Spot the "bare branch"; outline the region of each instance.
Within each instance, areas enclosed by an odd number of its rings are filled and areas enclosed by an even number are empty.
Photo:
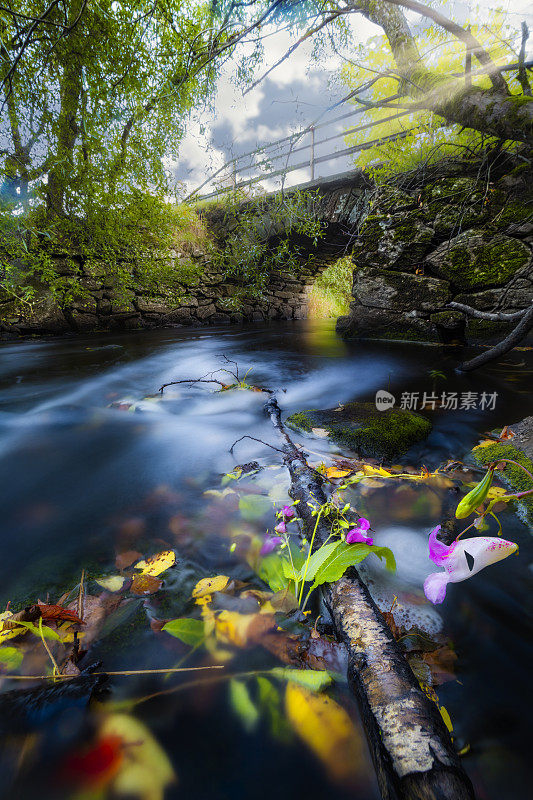
[[[471,360],[463,363],[458,368],[460,372],[465,372],[472,371],[495,359],[504,355],[514,348],[529,332],[533,327],[533,304],[529,309],[523,314],[519,323],[509,334],[506,338],[493,347]]]
[[[463,312],[470,316],[491,321],[500,321],[509,322],[518,320],[522,318],[526,312],[526,310],[522,310],[514,313],[488,312],[480,311],[470,306],[461,303],[451,302],[446,306]]]

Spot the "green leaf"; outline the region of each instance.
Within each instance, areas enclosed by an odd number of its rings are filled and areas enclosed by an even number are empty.
[[[341,543],[340,539],[324,545],[323,545],[312,554],[306,569],[305,562],[300,570],[300,574],[299,578],[301,579],[305,576],[306,581],[310,581],[314,578],[318,571],[327,560],[331,558]]]
[[[270,670],[268,673],[272,677],[292,682],[315,691],[320,691],[327,686],[331,684],[333,679],[328,671],[296,669],[277,667]]]
[[[387,570],[392,571],[396,571],[396,564],[394,554],[390,549],[391,548],[373,545],[370,548],[371,552],[375,554],[380,560],[383,559],[385,560],[385,565]]]
[[[261,559],[257,570],[259,577],[267,583],[274,593],[287,588],[290,583],[290,578],[286,576],[285,572],[286,564],[290,567],[290,563],[288,563],[286,558],[276,553],[272,553]]]
[[[32,622],[17,620],[16,624],[28,629],[35,635],[41,639],[41,630],[44,637],[47,638],[53,639],[58,641],[62,641],[60,636],[51,628],[43,624],[41,629]]]
[[[178,618],[168,622],[163,626],[162,630],[181,640],[188,645],[197,646],[202,642],[205,637],[203,621],[199,620],[187,618]]]
[[[315,574],[314,587],[326,582],[334,582],[341,578],[348,568],[359,563],[366,558],[371,551],[370,546],[364,543],[348,544],[342,541],[326,560],[322,564]]]
[[[246,730],[249,732],[256,726],[259,719],[259,712],[251,699],[247,686],[243,681],[232,679],[230,682],[230,700],[232,707],[241,719]]]
[[[23,659],[23,654],[16,648],[7,646],[5,647],[0,647],[0,663],[8,669],[15,669],[19,667]]]
[[[249,494],[242,497],[239,502],[239,509],[244,519],[248,521],[252,521],[260,519],[273,507],[270,499],[262,495]]]

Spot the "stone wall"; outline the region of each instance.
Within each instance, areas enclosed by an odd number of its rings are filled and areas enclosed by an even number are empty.
[[[412,182],[407,189],[397,185],[385,187],[376,194],[352,252],[354,263],[353,301],[349,315],[338,320],[338,331],[347,337],[445,341],[472,341],[499,337],[509,329],[509,324],[474,319],[447,307],[451,300],[484,311],[516,311],[527,308],[533,301],[533,172],[521,160],[495,169],[488,179],[465,175],[458,167],[450,168],[451,174]]]
[[[316,242],[296,235],[291,243],[298,252],[298,266],[290,270],[279,269],[269,272],[264,293],[252,300],[236,301],[236,295],[242,287],[216,269],[208,250],[193,249],[185,253],[174,251],[162,255],[175,273],[172,285],[155,291],[146,291],[141,279],[128,281],[129,288],[118,290],[116,279],[105,263],[88,268],[79,255],[65,253],[54,256],[55,270],[66,279],[75,278],[82,291],[66,304],[58,304],[49,290],[39,286],[38,295],[31,308],[0,296],[0,329],[22,334],[101,330],[134,329],[165,326],[255,323],[272,319],[300,319],[306,316],[309,290],[317,276],[332,262],[345,253],[363,209],[368,180],[362,173],[355,171],[345,175],[308,184],[301,188],[315,192],[310,197],[310,211],[324,223],[324,235]],[[228,215],[223,205],[212,204],[201,211],[212,245],[222,247],[235,215]],[[255,224],[267,230],[266,245],[274,247],[287,231],[273,230],[268,221],[268,197]],[[242,211],[249,211],[251,202],[242,203]]]

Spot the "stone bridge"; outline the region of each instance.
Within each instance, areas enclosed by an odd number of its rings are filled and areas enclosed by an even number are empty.
[[[142,279],[119,297],[103,262],[99,272],[86,275],[82,261],[74,268],[85,295],[66,308],[59,308],[49,293],[43,292],[29,317],[15,317],[4,301],[1,327],[25,333],[73,330],[132,329],[170,325],[225,324],[280,319],[300,319],[307,315],[308,289],[328,265],[349,252],[354,260],[353,302],[348,316],[339,318],[337,328],[344,336],[433,341],[459,341],[491,338],[505,331],[508,323],[467,318],[460,309],[449,309],[450,301],[484,311],[520,311],[533,303],[533,169],[506,159],[491,165],[490,193],[476,175],[476,165],[471,166],[471,175],[459,164],[432,181],[427,173],[410,180],[407,188],[389,184],[376,191],[361,170],[303,185],[298,189],[314,191],[309,199],[310,211],[324,224],[323,236],[316,241],[290,232],[279,213],[268,214],[276,195],[262,199],[261,204],[249,200],[229,214],[225,205],[213,203],[201,210],[209,246],[161,255],[175,267],[175,294],[183,298],[178,304],[165,292],[155,296],[142,285]],[[216,256],[241,212],[247,224],[251,216],[268,248],[274,248],[284,237],[296,258],[291,258],[291,268],[278,267],[268,272],[264,292],[250,301],[239,297],[243,285],[218,268]],[[73,257],[57,256],[58,272],[73,275]],[[193,280],[183,284],[184,266],[194,264]]]
[[[1,322],[3,327],[23,333],[131,329],[179,324],[186,325],[258,322],[270,319],[300,319],[307,315],[308,290],[318,275],[332,262],[346,253],[363,209],[368,182],[362,171],[353,171],[333,178],[319,180],[297,187],[302,191],[314,191],[311,210],[324,225],[324,235],[315,246],[311,239],[299,235],[292,243],[290,233],[284,236],[297,248],[299,267],[291,271],[280,268],[268,273],[264,294],[253,299],[236,302],[236,296],[242,288],[238,281],[221,273],[209,247],[194,246],[185,252],[175,250],[161,256],[176,267],[172,290],[183,299],[177,304],[164,290],[159,294],[147,290],[140,279],[125,291],[119,293],[104,263],[86,275],[82,259],[73,254],[58,254],[55,260],[56,270],[67,279],[75,275],[81,286],[83,296],[72,301],[67,308],[60,308],[50,293],[44,290],[39,296],[30,315],[16,317],[4,304]],[[212,202],[199,210],[211,245],[223,245],[231,224],[225,204]],[[276,246],[284,232],[266,224],[270,234],[265,237],[266,246]],[[263,199],[257,225],[264,225],[272,195]],[[246,201],[236,211],[245,213],[255,205],[254,201]],[[196,276],[192,281],[179,278],[188,271]],[[296,189],[288,189],[286,194],[289,198]]]

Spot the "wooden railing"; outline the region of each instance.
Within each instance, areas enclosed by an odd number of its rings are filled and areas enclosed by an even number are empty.
[[[354,108],[340,115],[314,123],[294,133],[268,143],[231,159],[207,178],[185,200],[194,201],[212,198],[228,192],[247,188],[266,180],[280,177],[284,180],[289,173],[308,168],[310,182],[314,181],[316,165],[361,152],[375,145],[405,137],[420,126],[415,126],[388,136],[370,139],[360,144],[338,150],[333,150],[321,155],[317,155],[317,149],[324,144],[328,145],[348,135],[371,129],[377,125],[396,120],[412,113],[414,109],[401,111],[390,116],[361,125],[346,128],[335,134],[317,139],[317,132],[337,123],[366,113],[369,109],[366,105],[361,108]],[[472,75],[486,70],[477,70],[472,74],[468,53],[465,62],[465,72],[456,77],[464,77],[467,86],[471,83]],[[350,96],[333,106],[318,119],[321,119],[342,105],[348,106]],[[240,179],[246,172],[269,168],[261,174],[248,178]],[[521,66],[518,62],[499,67],[500,72],[515,69]],[[199,194],[210,183],[219,183],[218,187],[205,194]],[[302,159],[296,163],[289,163],[294,155],[302,153]],[[285,164],[280,168],[275,168],[275,162],[285,159]],[[398,94],[381,101],[388,102],[398,99]],[[522,65],[530,69],[533,62],[526,62]],[[256,155],[261,157],[260,161],[255,160]]]

